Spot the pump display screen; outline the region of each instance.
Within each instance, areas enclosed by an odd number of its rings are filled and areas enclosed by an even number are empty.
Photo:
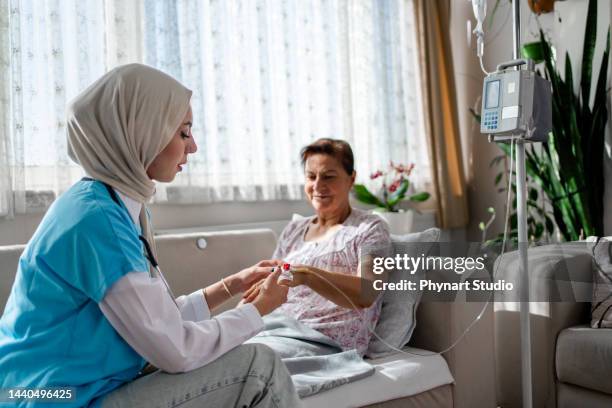
[[[492,81],[488,82],[486,86],[485,97],[486,98],[485,105],[485,109],[497,108],[499,104],[500,84],[500,80],[495,80],[497,81]]]

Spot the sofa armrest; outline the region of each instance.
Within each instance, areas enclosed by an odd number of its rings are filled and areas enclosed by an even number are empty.
[[[588,322],[590,301],[592,294],[592,258],[585,243],[569,243],[560,245],[550,245],[528,249],[528,266],[530,286],[530,307],[534,406],[542,407],[555,407],[555,385],[554,362],[557,335],[565,328]],[[516,299],[505,299],[501,295],[494,304],[495,355],[497,383],[497,403],[504,407],[521,407],[521,379],[520,306]],[[517,289],[519,285],[519,255],[516,251],[506,254],[499,263],[498,278],[514,283]]]
[[[13,245],[11,246],[0,246],[0,316],[2,315],[12,288],[18,266],[20,256],[25,249],[25,245]]]
[[[495,408],[495,378],[493,328],[493,304],[488,304],[480,320],[476,322],[461,340],[459,338],[482,311],[485,306],[484,302],[467,301],[463,299],[448,301],[433,298],[421,302],[417,311],[417,323],[410,344],[415,347],[438,352],[445,350],[455,341],[459,341],[452,349],[442,354],[448,364],[455,381],[453,388],[453,395],[454,407],[459,408],[481,407],[486,408]],[[428,271],[428,279],[441,282],[447,280],[440,271]]]

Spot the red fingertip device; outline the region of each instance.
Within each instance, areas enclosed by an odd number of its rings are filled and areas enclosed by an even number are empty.
[[[292,281],[293,279],[293,275],[291,271],[291,265],[288,263],[283,263],[282,267],[281,274],[279,277],[279,281],[282,280],[287,280]]]

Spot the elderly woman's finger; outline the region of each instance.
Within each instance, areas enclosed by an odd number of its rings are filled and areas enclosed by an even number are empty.
[[[250,303],[258,296],[261,291],[262,290],[258,287],[253,291],[246,297],[242,300],[246,303]]]
[[[252,302],[252,300],[256,298],[259,293],[259,290],[254,290],[256,291],[253,291],[248,295],[242,298],[242,301],[246,303],[248,303]]]
[[[243,297],[246,302],[252,302],[259,294],[265,281],[262,280],[256,284],[251,287],[247,293],[245,293],[244,297]]]
[[[244,292],[242,296],[243,299],[247,298],[249,294],[253,291],[253,286],[251,287]]]
[[[247,289],[243,295],[243,298],[245,298],[251,293],[259,286],[260,286],[263,281],[262,282],[261,280],[256,283],[252,285]]]
[[[242,296],[244,298],[246,298],[250,296],[253,292],[257,291],[263,282],[263,280],[260,280],[260,281],[256,283],[246,290]]]

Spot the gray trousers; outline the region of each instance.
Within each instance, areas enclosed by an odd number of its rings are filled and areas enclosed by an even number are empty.
[[[232,350],[208,365],[186,373],[172,374],[157,371],[136,379],[109,393],[102,402],[102,408],[137,407],[154,407],[167,408],[178,407],[184,408],[269,407],[275,408],[288,407],[299,407],[301,403],[294,388],[291,378],[283,362],[269,347],[259,344],[244,344]]]

